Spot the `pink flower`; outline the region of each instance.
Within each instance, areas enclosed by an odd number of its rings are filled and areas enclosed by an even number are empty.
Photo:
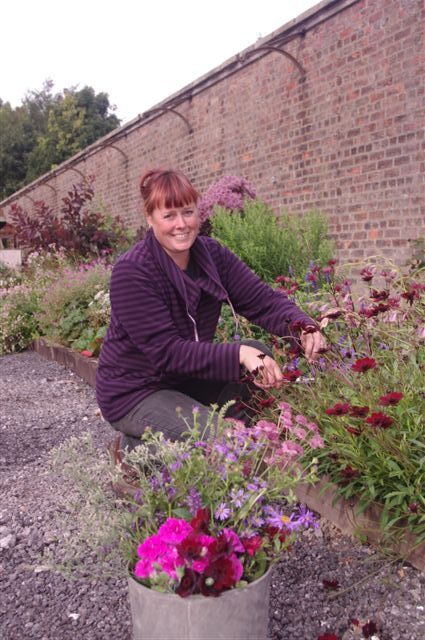
[[[153,565],[151,560],[147,558],[143,558],[137,562],[135,566],[134,573],[135,577],[139,579],[143,579],[149,577],[154,571]]]
[[[290,456],[290,457],[302,455],[304,454],[304,450],[302,446],[297,443],[287,440],[289,441],[285,441],[277,452],[277,455],[282,456]]]
[[[319,434],[315,434],[309,441],[309,444],[312,449],[320,448],[324,448],[325,444],[322,438]]]
[[[259,420],[254,428],[255,435],[260,437],[264,436],[271,441],[279,439],[279,435],[277,426],[275,423],[264,420]]]
[[[164,543],[176,544],[180,542],[192,531],[192,527],[189,523],[182,519],[168,518],[166,522],[160,527],[157,534]]]
[[[295,427],[293,430],[294,435],[299,439],[302,440],[304,440],[306,436],[306,430],[301,427]]]
[[[282,401],[278,404],[279,408],[283,411],[287,411],[288,409],[291,413],[291,406],[287,403]]]

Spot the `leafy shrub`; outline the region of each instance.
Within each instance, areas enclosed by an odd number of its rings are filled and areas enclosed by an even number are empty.
[[[39,333],[39,327],[36,315],[39,309],[39,298],[36,291],[26,285],[18,284],[7,288],[0,290],[0,355],[7,353],[20,351],[26,348]]]
[[[17,236],[19,243],[30,247],[38,251],[42,250],[49,251],[63,248],[68,255],[77,256],[85,258],[104,256],[120,250],[128,245],[131,239],[131,233],[124,225],[119,217],[114,218],[97,210],[94,206],[94,191],[93,187],[94,177],[73,186],[66,196],[62,200],[63,204],[58,214],[43,201],[34,202],[33,212],[29,213],[16,203],[11,205],[10,216],[17,230]]]
[[[101,343],[109,320],[109,301],[107,293],[110,276],[110,267],[102,262],[65,268],[58,278],[44,293],[41,305],[42,309],[38,314],[38,318],[41,332],[54,342],[80,350],[88,349],[94,353],[98,352]]]
[[[331,256],[333,248],[331,241],[327,238],[327,224],[325,218],[318,213],[312,212],[303,217],[293,216],[285,216],[278,222],[271,208],[258,200],[246,200],[244,211],[230,214],[225,208],[215,208],[215,214],[210,220],[212,227],[212,235],[235,253],[258,275],[269,282],[281,275],[295,275],[299,277],[306,272],[311,261],[324,264]]]

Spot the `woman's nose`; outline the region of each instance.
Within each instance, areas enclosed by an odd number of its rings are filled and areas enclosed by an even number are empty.
[[[179,213],[181,214],[177,214],[176,221],[176,226],[179,227],[185,227],[186,225],[185,219],[183,215],[183,214]]]

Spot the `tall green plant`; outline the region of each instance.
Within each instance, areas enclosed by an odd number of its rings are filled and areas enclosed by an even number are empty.
[[[232,213],[225,209],[217,207],[211,220],[212,236],[224,244],[243,260],[251,269],[264,279],[270,281],[281,275],[293,274],[301,278],[307,270],[311,260],[323,265],[333,254],[333,243],[327,238],[327,220],[317,212],[311,212],[302,217],[285,215],[278,221],[272,209],[259,200],[250,200],[245,203],[244,211]]]

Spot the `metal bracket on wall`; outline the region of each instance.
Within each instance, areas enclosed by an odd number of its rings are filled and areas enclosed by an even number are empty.
[[[77,169],[74,167],[68,167],[68,169],[77,173],[84,179],[82,180],[86,180],[86,176],[78,169]]]
[[[36,200],[32,198],[32,197],[27,194],[23,194],[25,195],[22,197],[25,197],[29,199],[32,203],[33,205],[36,201]]]
[[[286,57],[295,65],[304,77],[306,75],[306,71],[302,65],[296,60],[296,58],[286,51],[275,46],[265,45],[266,46],[261,46],[239,55],[239,59],[241,63],[245,62],[246,60],[254,54],[261,51],[272,52],[277,52]]]
[[[128,163],[128,155],[117,146],[112,144],[108,144],[104,146],[107,148],[109,148],[108,147],[116,150],[122,155],[127,163]]]
[[[54,191],[55,194],[57,194],[57,192],[56,188],[49,184],[50,183],[45,182],[40,185],[41,186],[45,186],[49,188]]]
[[[185,117],[175,109],[171,107],[167,107],[163,106],[165,107],[160,107],[152,109],[143,113],[142,116],[144,117],[148,117],[152,115],[159,114],[166,112],[172,112],[183,120],[187,126],[190,134],[193,133],[193,128]]]

